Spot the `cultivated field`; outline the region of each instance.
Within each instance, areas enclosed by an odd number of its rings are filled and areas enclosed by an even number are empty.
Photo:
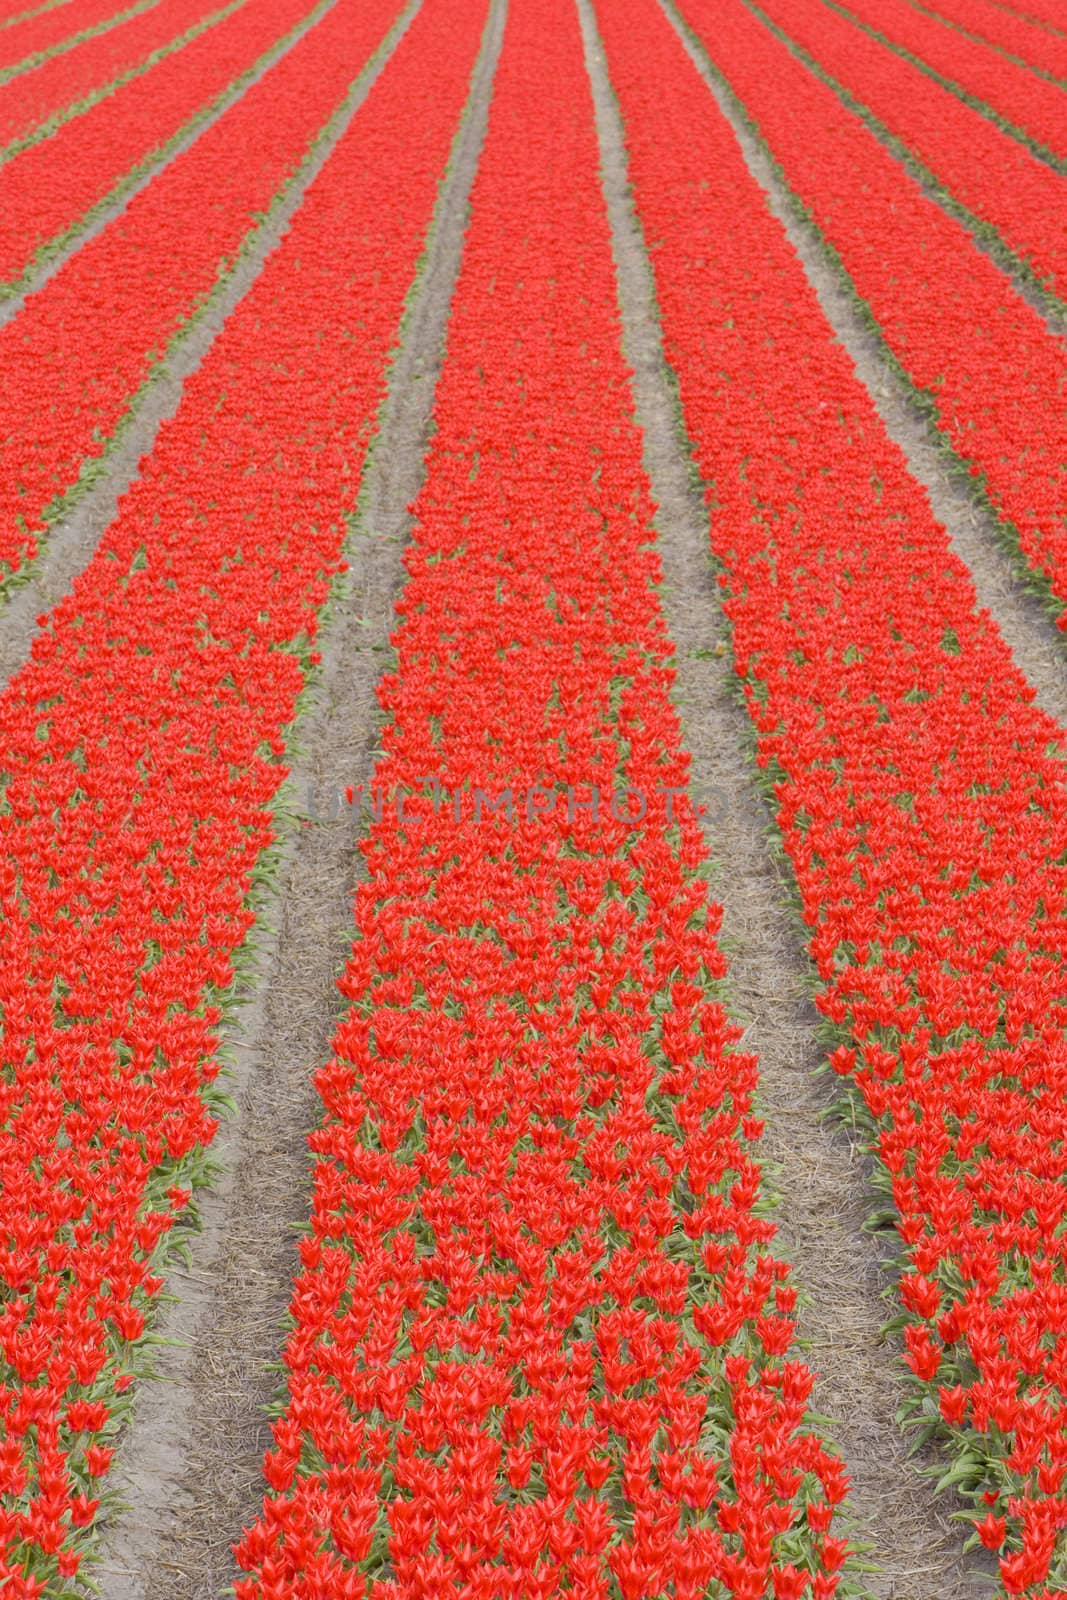
[[[1067,1600],[1067,0],[131,0],[0,0],[0,1596],[19,1600]]]

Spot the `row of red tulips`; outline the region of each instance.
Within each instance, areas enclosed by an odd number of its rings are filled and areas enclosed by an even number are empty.
[[[1062,24],[1067,20],[1061,8],[1057,8],[1057,32],[1013,12],[992,0],[936,0],[926,8],[965,31],[1034,68],[1067,81],[1067,32]]]
[[[51,3],[57,3],[56,0],[0,0],[0,31],[31,21],[43,10],[47,9]],[[71,0],[57,0],[60,4],[68,4]]]
[[[33,19],[54,4],[68,4],[71,0],[0,0],[0,29],[5,29]]]
[[[15,1600],[37,1595],[77,1568],[84,1527],[92,1521],[149,1302],[161,1286],[157,1250],[184,1202],[215,1128],[209,1101],[217,1066],[218,995],[233,979],[232,955],[250,926],[246,900],[257,861],[272,837],[269,803],[283,775],[284,736],[310,661],[316,614],[339,564],[345,515],[352,508],[393,345],[467,87],[481,23],[465,0],[429,0],[307,194],[286,238],[216,341],[71,595],[44,620],[29,661],[0,700],[6,747],[0,806],[0,948],[5,1064],[0,1090],[0,1587]]]
[[[1066,32],[1062,10],[1058,0],[1004,0],[1004,9],[1021,16],[1027,21],[1036,22],[1060,33]]]
[[[51,55],[76,47],[75,43],[82,34],[116,25],[138,0],[91,0],[80,0],[77,6],[67,4],[4,26],[0,21],[0,73],[7,77],[30,70]],[[17,10],[24,11],[26,5],[20,5]]]
[[[201,19],[186,33],[186,43],[64,125],[54,135],[24,149],[0,166],[0,285],[17,283],[47,251],[85,224],[94,209],[130,183],[139,170],[208,109],[233,82],[254,69],[259,58],[312,9],[312,0],[232,0],[211,10],[209,0],[200,7]]]
[[[893,356],[928,401],[945,438],[981,481],[994,507],[1015,529],[1025,557],[1049,582],[1060,601],[1067,601],[1067,511],[1062,466],[1067,457],[1067,352],[1001,271],[977,248],[964,227],[927,196],[869,129],[738,0],[682,0],[681,12],[714,51],[713,60],[762,135],[789,185],[835,252],[860,300],[872,314]]]
[[[70,4],[72,0],[0,0],[0,30],[5,30],[10,27],[19,26],[37,19],[43,12],[57,6]]]
[[[760,9],[915,155],[943,187],[981,222],[993,227],[1044,284],[1067,298],[1067,227],[1064,220],[1064,178],[1020,143],[908,61],[877,42],[821,0],[760,0]]]
[[[0,94],[0,152],[9,153],[47,135],[56,119],[64,119],[81,101],[107,98],[114,89],[145,71],[152,61],[179,49],[188,32],[198,26],[216,8],[204,0],[158,0],[157,4],[67,52],[57,54],[33,70],[4,85]]]
[[[830,1058],[866,1115],[898,1216],[906,1361],[917,1380],[916,1412],[948,1433],[983,1541],[1001,1553],[1000,1580],[1008,1594],[1063,1592],[1067,1517],[1067,1251],[1067,1053],[1062,969],[1067,949],[1067,804],[1063,731],[1031,704],[1034,698],[879,419],[707,90],[653,0],[635,0],[625,11],[597,0],[609,61],[625,118],[636,207],[650,241],[667,354],[677,374],[684,417],[704,482],[735,654],[797,881],[818,978],[817,1001],[841,1041]],[[796,107],[792,84],[735,22],[727,1],[685,0],[684,8],[731,77],[746,63],[746,100],[765,74],[776,95]]]
[[[842,7],[947,80],[952,86],[992,109],[1028,138],[1060,160],[1067,160],[1067,100],[1060,86],[1045,79],[982,42],[968,38],[966,34],[904,0],[841,0]]]
[[[263,1515],[239,1545],[242,1600],[332,1597],[523,1600],[834,1594],[846,1545],[829,1530],[845,1474],[804,1422],[812,1375],[790,1355],[794,1293],[760,1213],[752,1096],[757,1071],[714,993],[724,968],[701,874],[704,846],[688,803],[652,805],[634,825],[592,805],[594,791],[682,789],[688,764],[669,694],[671,649],[658,601],[649,494],[624,363],[591,97],[574,0],[511,0],[435,406],[435,424],[394,638],[399,664],[380,691],[389,720],[375,784],[417,794],[429,772],[448,793],[567,787],[570,803],[485,816],[434,799],[383,809],[365,845],[370,880],[357,894],[355,947],[340,988],[353,1003],[317,1081],[327,1115],[311,1142],[317,1159],[312,1220],[291,1307],[288,1402],[275,1425]]]
[[[184,323],[204,301],[303,162],[399,10],[399,0],[371,9],[361,0],[340,1],[259,81],[137,195],[121,215],[77,252],[0,332],[0,573],[11,574],[37,554],[37,541],[52,519],[66,513],[65,494],[107,446],[145,379]]]

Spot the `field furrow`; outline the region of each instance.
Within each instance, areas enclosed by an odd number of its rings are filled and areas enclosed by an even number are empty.
[[[10,576],[36,556],[38,541],[54,521],[69,514],[68,490],[99,472],[98,462],[148,377],[190,318],[197,314],[241,251],[249,248],[276,201],[292,182],[398,11],[398,3],[369,10],[363,0],[336,0],[331,9],[188,149],[165,168],[104,231],[88,241],[0,333],[0,572]]]
[[[833,1594],[845,1543],[829,1530],[844,1476],[804,1420],[812,1375],[789,1354],[795,1289],[766,1248],[774,1229],[760,1215],[752,1101],[756,1072],[715,992],[723,968],[674,708],[648,492],[620,340],[610,233],[598,177],[598,145],[578,19],[570,0],[512,0],[434,408],[435,426],[398,608],[397,667],[380,689],[389,722],[373,780],[367,883],[357,892],[355,947],[340,989],[353,1003],[317,1081],[327,1116],[311,1143],[317,1158],[312,1222],[292,1303],[288,1405],[275,1425],[263,1517],[241,1540],[242,1596],[471,1594],[615,1596],[800,1593],[817,1572],[819,1594]]]
[[[923,164],[934,180],[967,208],[977,222],[997,230],[1004,243],[1030,267],[1040,282],[1067,300],[1067,185],[1064,178],[911,63],[883,47],[821,0],[759,0],[760,10],[775,23],[841,88],[863,106]]]
[[[956,554],[971,573],[979,603],[994,620],[1035,694],[1035,702],[1067,728],[1067,654],[1047,587],[1021,562],[1017,540],[1006,535],[976,478],[962,471],[958,459],[946,447],[927,402],[906,376],[807,211],[800,207],[755,127],[721,77],[710,69],[704,52],[675,16],[671,19],[690,58],[734,132],[749,169],[798,256],[825,317],[871,397],[887,432],[905,455],[910,473],[925,490],[936,519],[946,528]]]
[[[969,39],[957,29],[901,0],[831,0],[839,10],[856,18],[893,46],[899,48],[985,112],[993,112],[1010,130],[1027,139],[1041,154],[1050,155],[1059,163],[1067,162],[1067,97],[1059,86],[1018,65],[982,42]]]
[[[649,241],[668,357],[677,375],[684,420],[702,476],[736,658],[796,879],[820,982],[817,1003],[839,1039],[829,1058],[870,1129],[901,1238],[900,1321],[915,1387],[912,1420],[948,1438],[957,1460],[950,1479],[974,1505],[982,1543],[997,1552],[1007,1593],[1052,1593],[1063,1582],[1067,1413],[1060,1396],[1067,1341],[1067,1290],[1061,1221],[1067,1206],[1064,1019],[1055,978],[1064,956],[1065,750],[1063,730],[1041,711],[987,615],[976,607],[974,589],[821,316],[812,292],[684,51],[651,1],[620,16],[601,0],[597,10],[627,129],[635,204]],[[663,83],[671,82],[671,137],[662,125]],[[720,56],[723,6],[708,45]]]
[[[136,180],[145,164],[154,160],[197,119],[208,116],[216,99],[235,81],[254,71],[259,59],[312,10],[312,0],[229,0],[222,8],[204,16],[179,49],[163,57],[138,76],[66,123],[52,136],[25,148],[0,167],[0,292],[11,291],[48,252],[62,247],[73,230],[86,226],[96,208]]]
[[[6,1055],[0,1147],[0,1271],[8,1288],[0,1320],[4,1443],[2,1541],[6,1592],[21,1600],[76,1569],[127,1402],[124,1398],[172,1223],[186,1205],[212,1135],[220,1003],[252,915],[245,903],[257,862],[274,837],[267,808],[283,776],[284,734],[314,655],[315,614],[329,593],[406,294],[413,278],[479,39],[482,20],[457,0],[428,0],[307,195],[286,239],[210,351],[71,597],[46,618],[30,660],[0,700],[6,767],[0,812],[4,848],[0,944]]]
[[[1028,65],[1061,80],[1067,80],[1067,35],[1053,33],[1018,16],[991,0],[924,0],[924,8]],[[1060,26],[1067,24],[1067,14],[1061,9],[1059,13]]]
[[[72,0],[3,0],[0,4],[0,31],[20,25],[24,22],[30,21],[50,11],[70,4]]]
[[[5,582],[0,613],[0,690],[27,660],[41,616],[66,597],[116,515],[120,499],[141,469],[142,458],[151,454],[160,429],[179,407],[186,381],[200,367],[218,333],[258,277],[264,263],[284,237],[308,187],[329,156],[336,140],[373,84],[418,7],[417,0],[406,9],[354,85],[341,110],[306,155],[300,167],[246,239],[212,289],[169,341],[164,359],[156,359],[100,456],[88,461],[48,523],[35,559],[24,561],[16,574]],[[253,85],[324,14],[322,6],[261,59],[242,83]],[[210,117],[197,123],[177,145],[175,159],[235,103],[241,89],[228,91]],[[71,243],[33,281],[45,284],[75,255],[78,245]],[[105,207],[87,231],[89,242],[123,211],[122,202]],[[6,301],[7,322],[13,322],[33,297],[24,293]],[[149,187],[161,169],[157,167],[136,186],[135,197]]]

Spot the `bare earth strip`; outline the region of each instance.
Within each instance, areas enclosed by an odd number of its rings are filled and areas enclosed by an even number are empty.
[[[311,1168],[305,1139],[321,1110],[310,1076],[326,1057],[344,1003],[334,987],[353,938],[351,899],[362,867],[359,813],[336,799],[346,786],[370,783],[380,720],[376,689],[384,664],[410,522],[407,507],[419,489],[448,312],[466,227],[467,199],[483,141],[492,82],[503,32],[504,0],[494,0],[467,107],[438,202],[423,267],[411,301],[348,547],[351,571],[335,592],[317,642],[323,657],[319,678],[296,724],[287,804],[306,813],[285,827],[272,887],[254,932],[255,959],[239,1027],[226,1039],[235,1063],[227,1088],[237,1101],[236,1117],[221,1128],[213,1148],[222,1176],[200,1204],[202,1230],[193,1243],[188,1271],[172,1271],[167,1288],[176,1297],[159,1321],[158,1381],[143,1385],[112,1476],[129,1507],[113,1522],[105,1539],[101,1583],[108,1600],[212,1600],[236,1575],[229,1544],[260,1511],[262,1454],[270,1442],[266,1410],[278,1392],[277,1360],[297,1261],[295,1235],[307,1223]]]
[[[118,501],[137,473],[140,459],[150,453],[161,424],[177,410],[185,379],[198,368],[228,316],[259,275],[267,256],[277,247],[309,187],[370,90],[416,14],[422,0],[412,0],[356,80],[345,103],[268,219],[252,234],[235,265],[203,307],[176,337],[168,353],[158,362],[96,469],[91,488],[67,491],[74,508],[51,528],[40,555],[26,570],[26,578],[12,587],[7,603],[0,608],[0,688],[25,661],[37,629],[36,618],[65,596],[115,515]]]
[[[935,516],[947,531],[954,551],[969,569],[980,606],[988,610],[1035,693],[1038,704],[1067,728],[1067,644],[1042,600],[1043,590],[1017,550],[1014,537],[999,528],[995,514],[956,461],[913,388],[899,370],[854,293],[849,280],[807,217],[759,138],[749,126],[743,108],[709,63],[669,0],[662,0],[663,8],[690,57],[732,127],[750,171],[767,195],[770,209],[782,225],[805,270],[823,312],[867,388],[889,435],[903,452],[913,477],[925,487]]]
[[[716,866],[713,888],[724,904],[723,945],[729,960],[728,995],[731,1012],[748,1025],[745,1041],[760,1057],[761,1110],[767,1117],[762,1149],[781,1199],[775,1214],[783,1254],[793,1265],[804,1296],[798,1328],[817,1378],[814,1407],[831,1418],[828,1441],[843,1454],[852,1478],[853,1538],[870,1549],[872,1593],[894,1600],[960,1600],[989,1590],[981,1554],[964,1556],[962,1531],[949,1520],[955,1500],[934,1497],[895,1424],[902,1372],[898,1349],[880,1333],[891,1309],[884,1296],[890,1285],[876,1238],[862,1228],[873,1204],[866,1146],[825,1118],[834,1089],[815,1073],[823,1060],[810,993],[814,975],[790,912],[789,864],[773,845],[774,823],[752,775],[749,717],[734,688],[728,649],[729,630],[717,602],[710,557],[706,508],[691,473],[675,390],[664,361],[649,260],[629,200],[621,126],[587,0],[580,0],[601,140],[603,178],[613,230],[624,333],[657,513],[658,547],[664,569],[663,606],[676,649],[677,697],[696,800],[706,806],[705,829]],[[753,173],[768,187],[749,140],[741,139]]]

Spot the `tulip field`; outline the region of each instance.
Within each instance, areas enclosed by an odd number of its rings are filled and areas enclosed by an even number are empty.
[[[1067,1600],[1067,0],[0,0],[0,1596],[15,1600]]]

